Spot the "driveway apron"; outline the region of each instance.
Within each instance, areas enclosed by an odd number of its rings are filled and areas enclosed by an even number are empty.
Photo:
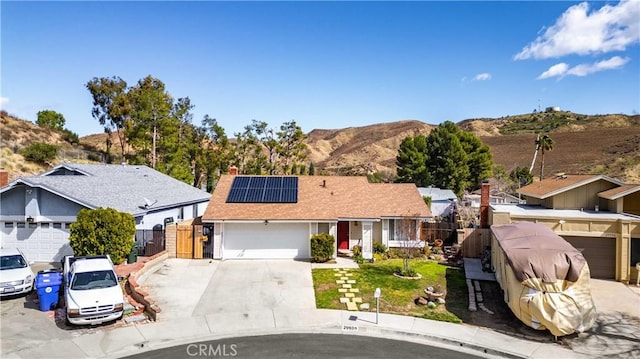
[[[310,263],[301,261],[289,260],[232,260],[220,262],[217,269],[192,314],[196,316],[220,313],[247,312],[266,310],[283,309],[296,311],[300,310],[315,309],[315,300]]]

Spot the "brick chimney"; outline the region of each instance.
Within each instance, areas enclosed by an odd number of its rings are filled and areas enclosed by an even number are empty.
[[[229,169],[229,175],[238,175],[238,168],[235,166],[231,166]]]
[[[482,182],[481,187],[480,210],[480,228],[489,228],[488,220],[490,196],[490,186],[487,180]]]
[[[4,170],[0,170],[0,187],[2,187],[6,186],[9,182],[9,176],[8,172]]]

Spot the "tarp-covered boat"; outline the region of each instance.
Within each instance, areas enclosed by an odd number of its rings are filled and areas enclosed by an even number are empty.
[[[547,227],[541,224],[521,222],[507,225],[495,225],[491,227],[492,233],[491,262],[498,282],[504,292],[504,299],[516,317],[529,327],[540,330],[548,329],[556,337],[584,331],[592,327],[596,319],[597,314],[590,290],[590,274],[588,265],[582,253]]]

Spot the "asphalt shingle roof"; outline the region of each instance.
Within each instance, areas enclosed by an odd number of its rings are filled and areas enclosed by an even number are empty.
[[[203,216],[203,221],[229,220],[326,220],[349,219],[372,219],[386,217],[399,217],[406,216],[427,218],[433,216],[417,190],[415,184],[370,184],[365,177],[333,176],[299,176],[298,203],[225,203],[234,177],[230,175],[223,175],[219,180],[208,207]]]
[[[91,208],[108,207],[136,215],[159,209],[183,205],[205,202],[211,198],[210,194],[143,165],[124,165],[86,164],[67,163],[58,166],[51,171],[39,176],[25,177],[18,180],[31,186],[43,188]],[[88,175],[56,175],[55,171],[62,168],[81,171]],[[145,209],[146,199],[152,204]]]
[[[540,181],[534,182],[518,190],[519,193],[536,198],[543,199],[558,194],[601,179],[620,185],[623,183],[613,179],[602,175],[576,175],[572,174],[570,175],[554,176]]]

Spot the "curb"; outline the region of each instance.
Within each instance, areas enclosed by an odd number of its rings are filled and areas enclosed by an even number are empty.
[[[157,313],[161,312],[161,309],[155,305],[155,300],[145,291],[141,289],[138,283],[138,279],[145,276],[145,274],[154,272],[161,266],[168,257],[168,252],[165,250],[153,256],[137,271],[130,273],[125,284],[125,290],[130,297],[137,303],[142,305],[145,311],[153,321],[157,321]]]
[[[427,345],[448,349],[457,352],[489,358],[501,358],[516,359],[529,358],[525,355],[519,355],[494,349],[488,349],[476,345],[420,333],[412,333],[389,328],[361,327],[365,331],[357,332],[344,331],[338,324],[329,326],[306,329],[249,330],[242,333],[226,333],[212,334],[170,341],[155,341],[151,339],[135,345],[136,350],[131,348],[104,356],[103,359],[112,359],[141,354],[188,344],[208,341],[261,336],[293,334],[318,334],[341,335],[353,335],[374,338],[381,338],[402,341],[406,341],[418,344]]]

